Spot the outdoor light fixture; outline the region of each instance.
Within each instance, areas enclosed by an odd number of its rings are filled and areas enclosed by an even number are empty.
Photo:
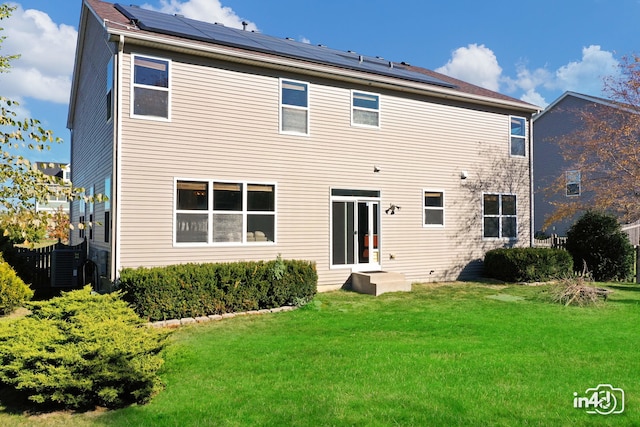
[[[465,178],[466,180],[468,176],[468,172],[464,170],[460,172],[460,178],[464,180]]]
[[[378,166],[374,165],[373,170],[374,173],[376,173],[380,172],[380,168]]]
[[[391,204],[390,207],[385,210],[386,215],[387,214],[394,215],[397,209],[398,211],[402,208],[401,207],[394,204]]]

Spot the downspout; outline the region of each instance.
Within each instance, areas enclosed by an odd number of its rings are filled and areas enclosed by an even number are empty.
[[[114,89],[114,105],[116,110],[114,113],[114,134],[115,140],[113,144],[112,161],[112,201],[111,206],[112,210],[111,251],[112,256],[111,269],[111,281],[117,281],[121,267],[120,250],[120,228],[121,214],[120,205],[121,181],[120,177],[121,173],[121,161],[120,156],[121,150],[122,128],[121,124],[122,116],[122,98],[121,94],[122,86],[122,60],[124,48],[124,36],[120,35],[117,43],[116,66]]]
[[[533,163],[534,149],[533,142],[534,126],[533,115],[530,118],[529,145],[529,171],[530,201],[530,247],[534,247],[534,234],[535,230],[534,217],[535,213],[534,206],[534,172],[533,168],[534,162]]]

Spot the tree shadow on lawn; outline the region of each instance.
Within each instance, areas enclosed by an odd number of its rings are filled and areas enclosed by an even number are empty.
[[[608,284],[604,284],[603,287],[604,287],[616,290],[627,291],[636,292],[640,292],[640,284],[629,284],[625,285],[621,284],[617,285]]]

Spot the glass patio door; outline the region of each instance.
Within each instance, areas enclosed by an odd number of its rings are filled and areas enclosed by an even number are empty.
[[[349,199],[345,200],[332,200],[332,266],[351,266],[354,271],[380,270],[380,238],[379,231],[380,215],[379,200],[368,200]]]

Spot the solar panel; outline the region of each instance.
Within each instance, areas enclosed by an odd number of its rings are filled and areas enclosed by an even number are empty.
[[[259,33],[226,27],[222,25],[199,21],[176,15],[172,15],[132,6],[124,6],[116,4],[116,8],[141,29],[162,34],[178,36],[190,39],[246,49],[324,64],[332,65],[370,73],[453,88],[455,85],[419,72],[409,70],[403,67],[385,60],[332,49],[325,47],[269,36]]]

